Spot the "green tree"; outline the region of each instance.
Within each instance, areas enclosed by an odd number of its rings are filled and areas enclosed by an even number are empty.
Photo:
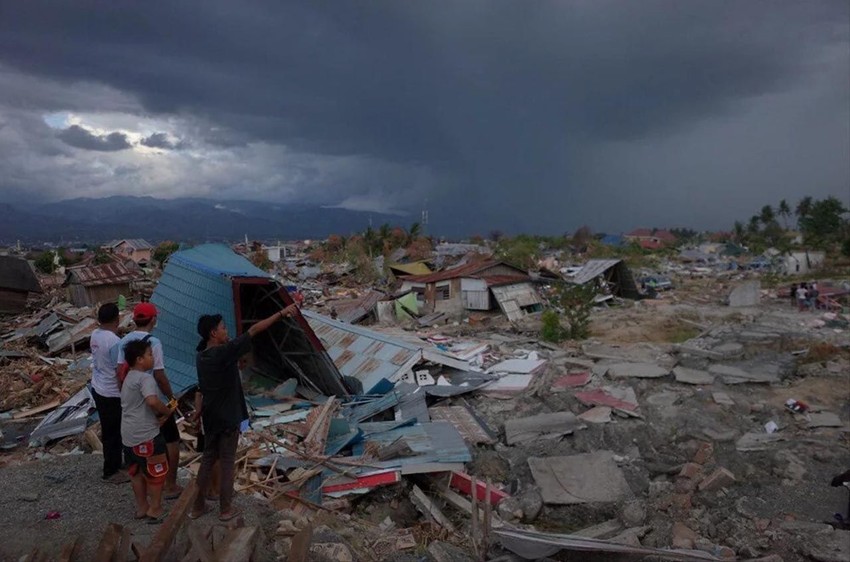
[[[762,207],[759,215],[759,219],[762,224],[766,226],[775,221],[775,213],[773,209],[770,205],[766,205]]]
[[[564,311],[563,315],[567,322],[566,331],[566,336],[570,339],[576,340],[585,339],[590,335],[590,318],[594,304],[594,298],[596,294],[596,290],[593,284],[589,283],[584,285],[564,284],[558,288],[558,303]]]
[[[568,336],[567,332],[560,323],[560,319],[558,313],[550,309],[546,309],[541,316],[542,327],[541,328],[541,338],[545,341],[556,343],[563,341]]]
[[[740,244],[744,242],[746,235],[746,231],[745,227],[743,223],[739,221],[735,221],[733,228],[733,232],[735,241]]]
[[[813,201],[806,214],[802,215],[799,222],[806,243],[821,248],[840,241],[842,227],[844,222],[841,215],[847,211],[839,199],[833,197],[829,197],[823,200]]]
[[[48,250],[40,254],[36,259],[34,263],[37,270],[45,274],[52,274],[56,271],[55,258],[56,254],[52,251]]]
[[[253,252],[250,257],[250,260],[255,266],[264,271],[268,271],[273,267],[273,263],[271,261],[268,257],[267,253],[261,249]]]
[[[113,261],[111,256],[108,252],[101,248],[98,248],[95,252],[95,256],[93,261],[95,265],[101,265],[109,263]]]
[[[755,236],[759,234],[760,228],[760,220],[759,216],[755,215],[751,217],[747,226],[747,234],[751,236]]]
[[[169,241],[164,241],[155,248],[151,258],[158,263],[160,267],[164,267],[166,260],[175,252],[179,249],[179,245],[175,242]]]
[[[418,222],[413,222],[408,230],[408,243],[411,243],[422,235],[422,225]]]
[[[798,225],[801,225],[801,220],[809,214],[811,210],[813,199],[811,196],[806,196],[799,201],[796,207],[795,212],[797,219]]]
[[[784,227],[787,231],[788,227],[788,220],[792,213],[791,209],[789,205],[785,199],[782,199],[779,204],[777,211],[778,215],[783,218]]]

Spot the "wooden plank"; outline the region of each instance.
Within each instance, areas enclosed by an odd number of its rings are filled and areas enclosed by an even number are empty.
[[[249,562],[254,552],[259,536],[259,527],[241,527],[231,531],[220,548],[215,553],[215,562]]]
[[[124,527],[121,534],[121,538],[118,546],[115,552],[112,562],[127,562],[131,548],[132,542],[132,532],[128,527]]]
[[[196,480],[192,480],[186,487],[178,499],[173,505],[171,511],[154,536],[140,558],[140,562],[162,562],[166,556],[194,501],[197,490]]]
[[[450,480],[450,486],[455,489],[460,491],[468,495],[472,496],[472,479],[469,475],[462,472],[452,472]],[[510,496],[500,490],[494,489],[490,489],[490,501],[493,506],[497,506],[499,502]],[[483,501],[485,496],[485,487],[482,482],[476,482],[475,488],[477,500]]]
[[[424,492],[418,486],[414,485],[411,492],[410,497],[413,504],[425,515],[450,532],[455,532],[454,526],[451,522]]]
[[[80,554],[82,544],[79,535],[70,542],[64,545],[59,555],[58,562],[74,562]]]
[[[312,536],[313,530],[312,525],[309,525],[292,537],[290,551],[287,560],[289,562],[307,562],[309,557],[309,551],[312,540]]]
[[[12,415],[12,419],[20,419],[33,416],[39,414],[48,412],[58,407],[61,403],[59,399],[55,399],[51,401],[39,406],[25,410],[22,410]]]
[[[108,526],[101,539],[93,559],[94,562],[110,562],[121,539],[123,527],[111,522]]]
[[[84,433],[84,437],[86,441],[92,449],[92,451],[103,451],[102,443],[96,432],[94,428],[88,428]]]
[[[190,542],[190,552],[192,555],[191,560],[201,560],[201,562],[213,562],[215,559],[210,542],[197,524],[189,524],[186,531]]]

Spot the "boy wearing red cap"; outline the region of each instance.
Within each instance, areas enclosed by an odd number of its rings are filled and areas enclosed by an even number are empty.
[[[175,398],[164,368],[164,358],[162,345],[159,339],[150,335],[155,326],[158,312],[154,303],[144,302],[135,306],[133,313],[133,319],[137,329],[123,337],[117,346],[117,373],[120,381],[127,367],[123,351],[128,342],[145,339],[151,343],[153,358],[153,364],[151,372],[163,397],[167,403]],[[165,499],[174,499],[180,495],[182,489],[177,483],[177,470],[179,462],[179,452],[180,436],[173,413],[162,425],[160,431],[166,443],[167,458],[169,468],[163,491]]]

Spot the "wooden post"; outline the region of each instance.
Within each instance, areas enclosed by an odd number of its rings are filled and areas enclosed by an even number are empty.
[[[94,557],[94,562],[111,562],[113,556],[119,544],[124,527],[111,522],[108,526],[101,539]]]
[[[173,541],[177,534],[198,493],[196,481],[192,480],[174,504],[171,511],[154,536],[140,558],[140,562],[162,562],[172,545]]]
[[[478,500],[476,490],[477,482],[475,476],[471,476],[471,487],[472,491],[471,498],[472,505],[471,524],[471,536],[474,555],[478,558],[480,558],[480,554],[478,546],[478,530],[479,526],[478,523],[479,519],[478,504]]]
[[[311,524],[293,536],[289,553],[288,562],[307,562],[309,555],[309,550],[312,540],[312,535],[313,529]]]

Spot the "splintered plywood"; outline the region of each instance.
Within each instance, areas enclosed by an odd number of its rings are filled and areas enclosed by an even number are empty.
[[[591,453],[558,457],[532,457],[527,460],[535,481],[539,488],[546,504],[563,505],[590,503],[609,503],[631,498],[633,494],[621,470],[615,462],[611,451],[599,451]]]

